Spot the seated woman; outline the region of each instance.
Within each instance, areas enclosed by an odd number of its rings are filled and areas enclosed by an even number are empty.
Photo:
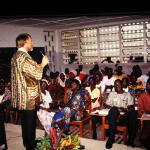
[[[40,104],[40,108],[37,112],[37,115],[46,132],[48,134],[49,134],[50,124],[51,126],[52,117],[53,117],[55,113],[53,112],[49,112],[50,108],[50,104],[52,103],[52,99],[50,94],[48,90],[47,91],[48,85],[48,81],[46,79],[42,79],[40,83],[41,90],[42,100],[43,98],[43,102],[44,103]]]
[[[67,90],[65,95],[66,99],[65,107],[68,106],[66,107],[70,107],[71,111],[71,120],[81,120],[84,116],[86,100],[89,99],[89,95],[88,91],[83,88],[81,88],[81,86],[78,80],[77,79],[73,79],[71,83],[71,88]]]

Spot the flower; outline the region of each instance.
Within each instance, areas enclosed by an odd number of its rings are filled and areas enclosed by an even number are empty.
[[[37,149],[40,150],[77,150],[79,149],[82,150],[86,148],[84,146],[80,144],[80,142],[79,138],[77,134],[66,134],[62,131],[64,130],[58,131],[54,128],[51,128],[50,131],[50,135],[48,135],[44,137],[42,137],[36,138],[37,142]]]

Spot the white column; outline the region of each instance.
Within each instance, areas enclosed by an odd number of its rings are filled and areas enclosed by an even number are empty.
[[[56,30],[55,33],[55,38],[56,42],[55,40],[55,45],[56,49],[55,47],[56,54],[55,52],[56,56],[55,54],[55,60],[56,70],[60,72],[64,71],[63,70],[63,51],[61,45],[61,31],[60,30]]]

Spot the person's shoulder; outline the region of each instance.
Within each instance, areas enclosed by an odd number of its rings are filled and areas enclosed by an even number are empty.
[[[21,59],[29,57],[28,53],[26,53],[22,51],[18,51],[13,55],[12,59]]]
[[[117,79],[117,75],[113,75],[111,79],[114,80],[116,80]]]
[[[144,101],[142,100],[146,101],[148,97],[148,101],[150,98],[150,94],[146,93],[148,92],[144,92],[140,94],[138,98],[138,99]]]
[[[124,94],[128,96],[132,96],[130,92],[128,92],[124,91]]]
[[[113,95],[118,95],[118,93],[114,91],[112,91],[109,93],[109,97],[110,95],[113,96],[111,95],[115,96]]]
[[[150,98],[150,94],[149,93],[145,91],[146,92],[141,93],[140,96],[145,97],[145,96]]]
[[[106,75],[104,75],[102,81],[109,79],[108,78],[108,76]]]

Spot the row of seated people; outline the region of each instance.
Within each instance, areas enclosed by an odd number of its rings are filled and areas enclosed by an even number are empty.
[[[128,93],[128,90],[133,97],[132,98],[131,104],[132,102],[131,113],[134,110],[134,113],[133,114],[135,115],[134,119],[135,117],[135,122],[133,122],[137,125],[136,121],[137,115],[134,109],[133,109],[134,104],[135,106],[135,101],[141,92],[143,92],[145,87],[143,86],[145,85],[140,83],[142,82],[137,81],[137,77],[136,74],[132,73],[130,77],[131,77],[130,80],[130,84],[127,84],[127,81],[129,81],[128,78],[123,78],[124,87],[124,91],[125,89]],[[134,134],[130,136],[128,142],[127,141],[128,145],[134,146],[133,140],[135,135],[135,132]],[[109,79],[112,77],[113,73],[112,75],[112,69],[108,69],[108,74],[107,78]],[[111,147],[113,142],[113,140],[108,140],[107,144],[108,146],[106,147]],[[95,133],[94,129],[95,131],[95,127],[94,125],[93,129],[93,138],[96,138],[96,134],[94,134]],[[107,86],[105,86],[105,93],[107,88],[108,87],[109,87],[109,86]],[[114,82],[116,79],[117,78],[112,78],[113,79],[113,83],[114,83]],[[110,85],[110,87],[115,87],[114,86],[114,84],[111,84],[113,85]],[[109,71],[111,75],[109,77]],[[71,74],[72,76],[76,76],[74,75],[76,74],[72,75],[72,72]],[[66,102],[66,98],[64,102],[65,104]],[[130,106],[127,110],[129,109],[130,111]],[[101,82],[104,83],[104,80]],[[99,86],[97,85],[96,85],[97,87]],[[112,90],[115,91],[115,89]],[[96,125],[94,123],[92,124]],[[133,133],[131,132],[130,132],[131,134]],[[137,105],[137,100],[136,103]],[[96,109],[95,107],[94,110]],[[136,129],[135,127],[134,129]],[[134,131],[133,129],[132,131]]]
[[[89,87],[84,88],[86,89],[80,87],[79,81],[74,79],[71,83],[71,88],[68,88],[65,93],[65,97],[64,100],[65,106],[69,106],[71,109],[71,114],[70,119],[73,120],[79,120],[83,118],[86,113],[84,115],[83,110],[85,109],[80,109],[80,107],[83,108],[83,103],[84,101],[84,106],[87,110],[87,105],[89,100],[88,96],[90,96],[90,112],[95,110],[104,108],[105,107],[111,108],[109,112],[108,118],[110,125],[110,133],[109,138],[106,144],[106,148],[111,148],[114,141],[115,129],[119,118],[119,123],[128,125],[128,131],[132,131],[127,133],[129,133],[128,140],[127,144],[133,146],[134,146],[134,139],[136,135],[137,118],[137,114],[134,107],[134,99],[130,93],[128,92],[123,92],[121,80],[115,80],[114,87],[114,91],[109,94],[107,99],[102,105],[102,101],[99,97],[101,96],[100,90],[96,87],[96,81],[94,77],[90,77],[89,80]],[[95,140],[97,135],[96,132],[96,118],[92,116],[93,130],[93,137]],[[120,116],[120,111],[125,114]],[[116,118],[113,117],[116,116]]]

